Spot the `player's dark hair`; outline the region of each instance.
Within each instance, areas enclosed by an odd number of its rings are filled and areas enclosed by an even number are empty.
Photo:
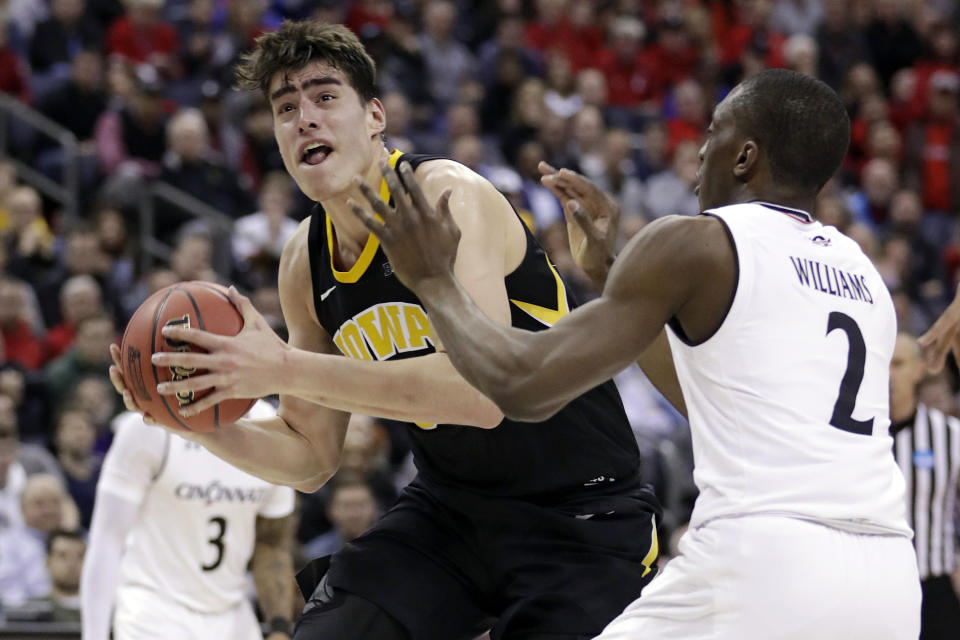
[[[362,100],[366,103],[375,97],[375,63],[365,50],[359,39],[345,26],[313,20],[285,21],[278,30],[267,33],[257,38],[255,48],[243,57],[235,71],[237,87],[242,90],[259,90],[269,99],[268,91],[271,80],[279,73],[295,72],[313,62],[320,62],[330,65],[345,75]]]
[[[53,548],[55,541],[59,538],[64,538],[84,542],[86,541],[81,531],[58,528],[50,532],[45,541],[46,553],[49,556]]]
[[[767,154],[773,179],[779,183],[819,191],[838,169],[846,153],[850,139],[850,121],[844,105],[836,93],[825,83],[800,73],[784,69],[770,69],[758,73],[742,83],[732,105],[737,127],[745,135],[755,140]]]

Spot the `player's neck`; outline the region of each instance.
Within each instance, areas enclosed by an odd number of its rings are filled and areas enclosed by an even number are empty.
[[[369,205],[358,187],[352,186],[348,190],[330,198],[320,202],[335,230],[338,241],[347,245],[359,245],[361,249],[366,242],[369,232],[360,220],[355,215],[349,205],[350,199],[369,211]],[[379,167],[389,159],[389,151],[381,144],[361,177],[378,193],[383,176]]]
[[[744,185],[735,202],[740,203],[759,201],[804,211],[812,215],[816,207],[816,194],[802,193],[794,189],[782,187],[775,185],[767,185],[760,187],[754,187],[750,185]]]

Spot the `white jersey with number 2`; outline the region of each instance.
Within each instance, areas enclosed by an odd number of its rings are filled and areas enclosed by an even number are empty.
[[[781,515],[806,519],[853,532],[912,535],[904,517],[904,480],[894,461],[889,426],[888,372],[897,330],[893,304],[879,273],[854,241],[798,210],[764,203],[745,203],[707,211],[724,222],[736,251],[737,265],[736,295],[718,331],[700,344],[692,344],[673,321],[667,333],[691,424],[697,486],[700,491],[690,523],[695,528],[713,519],[756,514]]]

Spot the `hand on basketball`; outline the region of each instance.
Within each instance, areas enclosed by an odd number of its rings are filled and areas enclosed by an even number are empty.
[[[424,282],[439,276],[452,276],[460,234],[459,228],[451,216],[449,206],[450,190],[443,191],[435,206],[429,205],[408,164],[402,164],[398,174],[387,165],[381,167],[394,203],[393,207],[388,206],[370,186],[359,180],[358,185],[376,216],[351,199],[350,205],[354,213],[367,228],[378,237],[396,276],[411,290],[416,291]]]
[[[140,408],[136,403],[133,395],[127,388],[123,375],[121,365],[121,352],[120,347],[117,343],[112,343],[109,348],[113,363],[109,368],[109,377],[115,389],[122,397],[125,408],[129,411],[140,413],[143,417],[145,423],[156,426],[162,426]]]
[[[952,352],[958,364],[960,364],[960,286],[958,289],[955,298],[927,332],[918,338],[918,343],[921,348],[925,364],[931,373],[937,373],[943,368],[948,351]]]
[[[570,249],[576,263],[598,284],[602,285],[614,259],[614,249],[621,212],[616,201],[579,173],[566,169],[557,170],[546,162],[540,162],[538,168],[542,175],[541,181],[561,202],[566,220]]]
[[[207,353],[191,352],[160,352],[152,354],[151,361],[154,366],[192,368],[202,373],[180,380],[163,383],[157,386],[158,392],[165,395],[212,389],[211,393],[180,408],[180,414],[185,417],[194,416],[222,401],[233,398],[259,398],[279,391],[285,351],[290,348],[271,328],[247,297],[241,295],[234,287],[230,287],[228,296],[243,316],[244,326],[236,336],[222,336],[194,328],[168,326],[163,329],[163,335],[169,339],[186,342],[204,349]]]

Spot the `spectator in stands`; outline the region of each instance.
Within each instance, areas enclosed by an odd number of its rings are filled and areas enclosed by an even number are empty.
[[[26,299],[27,285],[21,281],[5,276],[0,276],[0,348],[0,361],[17,363],[29,370],[36,370],[42,365],[44,350],[42,340],[36,336],[28,320]]]
[[[176,75],[177,67],[175,55],[178,47],[177,33],[172,26],[161,19],[162,0],[126,0],[126,13],[111,24],[107,36],[105,47],[108,54],[117,54],[136,64],[148,64],[164,73],[168,78]]]
[[[61,312],[61,291],[67,281],[76,275],[87,275],[93,277],[99,284],[103,306],[109,311],[116,309],[118,292],[111,287],[107,278],[110,268],[109,258],[101,249],[99,239],[95,228],[85,221],[77,221],[66,230],[62,250],[62,259],[45,274],[40,284],[36,286],[37,296],[46,326],[54,327],[64,321]]]
[[[157,71],[152,67],[139,67],[129,87],[121,87],[127,94],[121,102],[102,114],[96,125],[95,136],[98,156],[103,174],[113,176],[118,174],[122,177],[139,176],[156,177],[160,171],[160,165],[166,146],[166,125],[167,117],[162,96],[163,87]],[[129,73],[117,71],[118,75]],[[153,0],[135,0],[141,2]]]
[[[872,17],[864,32],[872,63],[884,84],[888,84],[894,73],[900,69],[912,66],[922,53],[922,41],[919,35],[905,14],[905,5],[895,0],[875,0],[872,4]]]
[[[648,178],[644,208],[648,217],[652,219],[674,214],[695,215],[700,212],[699,203],[693,189],[697,183],[698,157],[698,143],[689,141],[680,143],[673,153],[669,168]]]
[[[84,319],[105,313],[102,301],[100,286],[92,276],[85,274],[70,277],[60,290],[60,316],[62,320],[60,324],[49,329],[44,339],[46,348],[47,359],[51,360],[61,356],[72,346],[76,331],[77,324]]]
[[[47,413],[46,384],[40,371],[28,371],[15,362],[8,362],[0,365],[0,395],[10,399],[14,405],[17,425],[26,425],[29,429],[20,431],[20,439],[24,442],[46,445],[48,440],[48,430],[44,427],[48,424]]]
[[[258,212],[238,219],[235,224],[231,241],[234,258],[245,282],[256,285],[277,283],[280,256],[283,248],[298,226],[297,221],[290,217],[293,185],[288,174],[275,171],[267,176],[260,192],[259,201],[260,207]]]
[[[108,269],[103,275],[107,290],[115,293],[114,303],[116,304],[121,293],[133,289],[135,277],[135,267],[132,255],[132,244],[126,219],[118,209],[110,206],[104,206],[97,209],[93,217],[101,255],[109,265]],[[123,310],[119,307],[114,310],[121,325],[126,323],[128,316],[123,314]]]
[[[610,26],[608,47],[600,51],[594,59],[594,63],[604,74],[608,91],[607,98],[610,109],[609,115],[617,121],[612,124],[628,127],[634,123],[634,110],[644,102],[656,97],[653,93],[652,71],[642,49],[642,43],[647,29],[641,21],[633,17],[622,16],[615,19]]]
[[[593,107],[601,110],[601,114],[606,108],[608,103],[608,89],[605,75],[600,70],[591,68],[581,70],[577,73],[576,80],[577,94],[582,102],[584,107]]]
[[[237,218],[249,212],[250,195],[241,187],[239,176],[223,162],[222,158],[213,152],[209,144],[209,130],[202,114],[197,108],[183,108],[170,119],[167,129],[167,150],[164,156],[160,179],[204,202],[230,218]],[[190,215],[175,206],[161,206],[158,216],[162,223],[156,232],[163,241],[172,238],[181,224],[191,219]]]
[[[823,9],[821,0],[775,0],[770,23],[772,28],[789,36],[800,34],[812,36],[822,19]]]
[[[958,113],[958,94],[960,90],[960,75],[955,71],[936,71],[930,78],[928,103],[926,117],[914,123],[908,130],[906,139],[904,168],[906,185],[921,193],[925,209],[944,213],[953,211],[960,203],[960,120]]]
[[[23,524],[17,524],[0,529],[0,602],[5,608],[23,605],[28,599],[41,597],[50,592],[50,580],[45,564],[45,556],[43,544],[30,534]]]
[[[51,265],[54,255],[54,237],[43,215],[42,201],[37,191],[32,187],[21,185],[13,188],[8,195],[4,203],[9,217],[8,226],[5,230],[6,242],[10,250],[10,271],[32,282]]]
[[[91,191],[100,178],[94,135],[97,122],[107,107],[107,97],[103,85],[103,60],[101,54],[94,50],[81,50],[72,55],[69,62],[69,74],[65,81],[52,87],[45,93],[40,95],[37,107],[43,114],[65,127],[76,136],[79,146],[77,159],[80,183],[85,194]],[[41,136],[38,146],[37,168],[53,180],[62,180],[66,159],[64,148]],[[73,3],[78,0],[60,0]]]
[[[874,158],[865,164],[861,176],[861,188],[850,194],[847,200],[847,205],[853,214],[855,221],[866,224],[876,229],[881,228],[888,221],[890,203],[899,186],[899,179],[894,165],[888,160],[883,158]]]
[[[0,92],[17,97],[22,103],[31,103],[32,97],[29,82],[29,74],[25,60],[10,46],[8,34],[9,34],[7,17],[0,14]]]
[[[60,413],[54,430],[53,443],[58,461],[63,471],[67,490],[78,509],[81,527],[89,529],[94,506],[94,501],[102,460],[94,453],[94,446],[97,435],[97,430],[90,414],[78,408],[69,407]]]
[[[85,0],[49,0],[50,16],[38,24],[31,39],[30,48],[30,63],[35,82],[42,78],[42,84],[49,86],[67,78],[72,59],[83,51],[99,49],[103,36],[102,28],[90,16],[85,14]],[[45,92],[40,90],[36,92],[42,96]]]
[[[634,233],[644,218],[645,189],[643,183],[634,175],[635,167],[632,159],[633,149],[632,135],[624,129],[610,129],[605,134],[603,146],[603,173],[589,176],[602,190],[616,199],[621,211],[621,226],[628,237]]]
[[[694,80],[685,80],[676,86],[674,90],[675,114],[666,120],[668,135],[668,144],[670,149],[674,149],[682,142],[691,141],[699,143],[702,139],[708,120],[708,111],[703,89],[699,83]]]
[[[178,281],[200,280],[215,281],[220,279],[212,267],[213,245],[210,234],[202,231],[197,231],[181,235],[170,258],[170,266]]]
[[[645,50],[645,56],[652,74],[653,93],[660,101],[671,88],[693,77],[697,70],[697,65],[700,60],[700,53],[693,43],[687,23],[678,15],[668,14],[655,26],[654,42]]]
[[[8,471],[8,480],[14,480],[6,485],[5,498],[0,498],[0,510],[5,514],[0,516],[0,529],[4,520],[8,522],[20,522],[20,495],[24,483],[15,481],[19,477],[25,477],[40,473],[48,474],[62,480],[63,475],[58,463],[46,447],[46,425],[19,425],[15,404],[11,398],[5,395],[0,395],[0,439],[4,444],[4,453],[8,456],[13,455],[13,460]],[[21,430],[25,432],[44,433],[44,444],[37,444],[21,441]],[[14,506],[13,512],[7,507]]]
[[[599,175],[603,170],[603,145],[606,132],[606,127],[601,109],[595,106],[585,106],[572,118],[570,149],[571,153],[577,160],[579,168],[585,175],[592,176]]]
[[[358,537],[373,525],[380,513],[370,483],[360,476],[347,473],[339,473],[331,483],[327,495],[327,505],[326,514],[332,526],[330,530],[312,539],[303,546],[302,553],[305,559],[310,559],[328,556],[338,551],[348,542]]]
[[[242,127],[242,149],[239,170],[245,181],[254,191],[259,190],[263,177],[271,171],[285,171],[281,156],[273,135],[273,117],[269,104],[259,96],[253,96],[245,111]]]
[[[79,382],[85,375],[96,375],[106,379],[110,361],[109,346],[117,337],[113,318],[106,314],[98,314],[78,321],[74,344],[65,354],[49,363],[45,369],[52,407],[55,412],[65,405]]]
[[[818,69],[818,59],[819,55],[816,42],[811,36],[804,34],[795,34],[785,41],[783,54],[786,67],[812,77],[817,77]]]
[[[454,37],[454,28],[457,17],[457,6],[449,0],[429,0],[423,10],[423,30],[419,37],[422,54],[426,65],[427,76],[425,80],[429,85],[432,98],[441,108],[455,101],[460,86],[468,79],[474,77],[476,70],[476,62],[472,53]]]
[[[101,376],[93,375],[88,375],[78,382],[71,397],[67,400],[67,406],[77,409],[85,413],[93,423],[96,434],[94,445],[94,453],[99,456],[104,455],[108,449],[113,435],[110,424],[115,414],[114,392]]]
[[[816,39],[820,55],[818,56],[819,78],[835,89],[839,88],[848,71],[854,64],[868,59],[869,51],[863,32],[853,26],[850,16],[851,10],[849,0],[823,0],[823,19],[816,31]]]
[[[81,619],[79,588],[86,546],[82,533],[76,530],[56,529],[49,534],[46,543],[46,568],[50,578],[50,591],[42,597],[29,600],[23,605],[30,620],[40,622],[79,623]],[[8,618],[12,618],[16,612],[8,612]]]
[[[51,592],[51,579],[47,569],[46,550],[48,536],[56,530],[75,526],[75,518],[70,514],[72,507],[59,478],[49,474],[40,473],[29,476],[25,481],[21,495],[22,525],[14,525],[0,531],[0,600],[6,606],[22,605],[28,598],[42,598]]]

